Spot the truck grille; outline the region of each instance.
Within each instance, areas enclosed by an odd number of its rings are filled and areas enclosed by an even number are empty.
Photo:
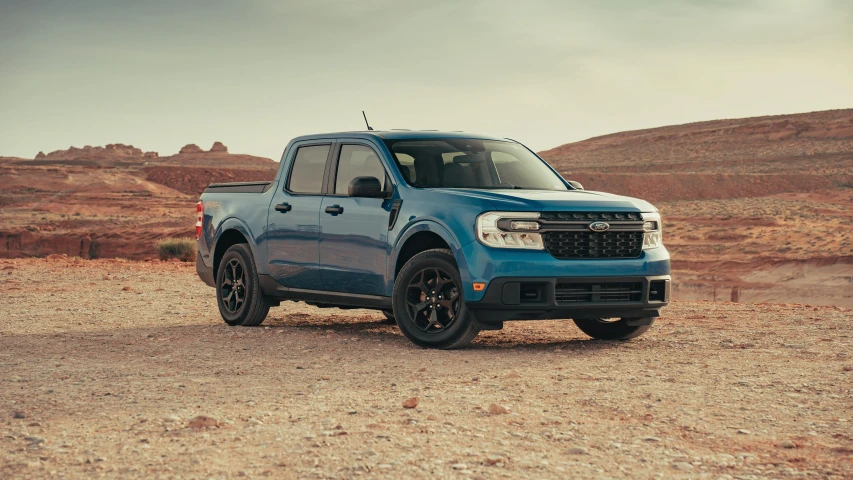
[[[606,232],[602,233],[570,231],[550,231],[542,234],[546,250],[555,258],[562,259],[609,258],[638,258],[642,252],[643,236],[643,231],[631,232]]]
[[[541,212],[540,217],[542,220],[555,221],[587,221],[591,222],[598,221],[616,222],[623,221],[643,221],[641,213],[631,212]]]
[[[641,282],[582,283],[557,282],[555,290],[555,299],[558,304],[581,303],[618,302],[637,302],[642,301],[643,287]]]

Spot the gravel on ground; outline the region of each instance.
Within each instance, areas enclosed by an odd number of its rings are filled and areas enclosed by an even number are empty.
[[[316,308],[288,302],[272,310],[263,327],[227,327],[217,312],[213,290],[197,279],[192,265],[176,263],[56,259],[0,261],[0,478],[91,477],[185,478],[270,477],[281,478],[569,478],[853,478],[853,309],[799,305],[674,302],[646,335],[629,342],[594,341],[584,336],[570,321],[508,322],[504,330],[483,332],[469,349],[435,352],[414,347],[379,312]]]

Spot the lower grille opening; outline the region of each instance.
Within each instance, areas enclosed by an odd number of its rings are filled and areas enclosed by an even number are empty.
[[[534,284],[522,283],[520,290],[520,303],[541,303],[545,301],[545,286],[540,284]]]
[[[597,303],[620,302],[637,302],[642,301],[643,287],[641,282],[616,282],[594,283],[578,283],[558,282],[555,289],[555,299],[558,304],[575,303]]]

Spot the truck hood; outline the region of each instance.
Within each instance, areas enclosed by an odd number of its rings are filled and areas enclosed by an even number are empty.
[[[488,201],[492,203],[496,210],[515,211],[615,211],[657,212],[657,208],[644,200],[602,192],[579,190],[570,191],[518,190],[499,189],[489,190],[452,188],[454,189],[434,189],[450,196],[458,196]]]

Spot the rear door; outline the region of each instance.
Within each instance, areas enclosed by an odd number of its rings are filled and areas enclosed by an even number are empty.
[[[270,275],[282,285],[292,288],[315,290],[323,290],[322,281],[319,271],[319,217],[323,196],[323,186],[328,162],[332,151],[333,141],[300,143],[289,156],[285,180],[273,198],[268,217],[267,243]]]
[[[320,211],[320,270],[325,290],[345,293],[388,296],[385,279],[389,251],[388,238],[388,225],[393,200],[380,198],[357,198],[348,196],[348,185],[357,176],[375,176],[390,192],[391,186],[386,169],[375,149],[367,142],[341,140],[333,156],[327,186],[328,193],[323,199]]]

